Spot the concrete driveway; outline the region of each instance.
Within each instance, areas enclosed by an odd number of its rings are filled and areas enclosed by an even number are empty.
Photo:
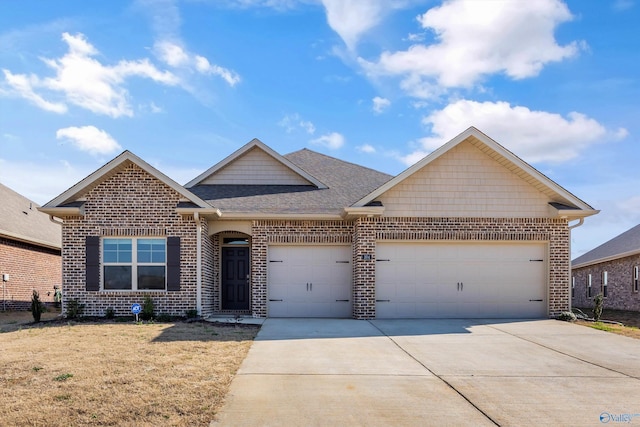
[[[237,426],[354,426],[495,425],[538,426],[623,424],[640,425],[640,341],[555,320],[521,321],[473,320],[401,320],[267,319],[233,382],[225,405],[212,425]]]

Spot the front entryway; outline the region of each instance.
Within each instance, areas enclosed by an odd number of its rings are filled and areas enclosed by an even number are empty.
[[[222,254],[221,283],[222,289],[222,310],[233,310],[244,311],[250,309],[249,274],[249,246],[242,247],[222,247]]]

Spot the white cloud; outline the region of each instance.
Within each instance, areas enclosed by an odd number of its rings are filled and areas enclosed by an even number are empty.
[[[16,75],[12,74],[9,70],[3,69],[6,85],[9,89],[3,89],[0,86],[0,94],[6,93],[7,95],[20,97],[29,101],[39,108],[44,110],[61,114],[67,112],[67,106],[62,103],[46,101],[42,96],[35,93],[33,88],[33,84],[38,84],[39,80],[36,76]]]
[[[56,133],[57,140],[66,140],[81,150],[94,155],[101,154],[107,154],[123,149],[108,133],[93,126],[84,126],[82,127],[70,127],[59,129]]]
[[[632,0],[616,0],[615,2],[614,0],[612,7],[615,11],[620,12],[625,11],[634,7],[634,3],[636,3]]]
[[[297,129],[301,129],[309,134],[314,134],[316,129],[314,124],[310,121],[304,120],[297,112],[292,114],[286,114],[283,118],[278,124],[279,126],[284,128],[287,133],[290,133]]]
[[[200,55],[194,54],[187,51],[177,43],[166,40],[155,43],[154,47],[154,51],[159,59],[171,67],[186,69],[190,71],[195,71],[201,74],[208,75],[215,75],[220,77],[227,82],[230,86],[234,86],[240,82],[240,76],[234,71],[209,62],[208,59]]]
[[[376,148],[369,144],[364,144],[355,148],[362,153],[366,153],[371,154],[376,153]]]
[[[385,0],[321,0],[326,10],[328,25],[339,35],[350,50],[355,48],[360,37],[364,33],[377,25],[385,14]]]
[[[420,149],[401,159],[407,164],[412,164],[460,133],[470,126],[474,126],[491,137],[528,162],[563,162],[576,157],[586,148],[599,142],[624,138],[627,134],[626,129],[608,130],[595,120],[577,112],[571,112],[566,117],[553,113],[531,110],[525,107],[513,106],[506,102],[478,102],[467,100],[460,100],[450,104],[443,109],[433,113],[423,119],[423,123],[430,126],[432,135],[419,140]]]
[[[372,62],[359,58],[360,63],[371,76],[395,75],[403,77],[402,88],[413,96],[427,98],[437,95],[433,87],[451,88],[472,86],[488,75],[502,73],[513,79],[521,79],[537,75],[546,64],[563,60],[578,54],[582,43],[575,41],[563,46],[559,45],[554,38],[554,31],[558,25],[573,18],[566,5],[559,0],[516,1],[504,0],[451,0],[429,10],[417,18],[423,28],[434,32],[437,42],[429,45],[415,44],[405,51],[383,52],[377,61]]]
[[[131,61],[122,60],[113,66],[104,65],[94,58],[99,52],[89,43],[83,34],[72,35],[64,32],[61,37],[68,46],[68,52],[60,58],[50,59],[43,58],[43,62],[56,72],[55,76],[43,78],[33,75],[15,75],[4,69],[5,82],[13,89],[14,93],[30,101],[39,108],[60,113],[66,112],[68,102],[98,114],[104,114],[112,117],[133,116],[133,111],[129,103],[125,82],[130,77],[140,77],[150,79],[157,83],[172,86],[180,83],[179,78],[170,72],[159,70],[146,59]],[[47,96],[62,96],[63,101],[55,102],[48,101],[35,91],[45,92]]]
[[[380,114],[385,110],[391,105],[391,101],[385,98],[379,97],[377,96],[372,99],[372,108],[375,114]]]
[[[321,145],[333,150],[341,148],[344,144],[345,140],[344,136],[336,132],[332,132],[310,141],[312,144]]]

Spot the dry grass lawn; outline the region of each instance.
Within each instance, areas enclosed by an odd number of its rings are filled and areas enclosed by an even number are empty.
[[[231,380],[247,352],[259,328],[247,325],[218,325],[204,322],[146,323],[142,324],[110,322],[71,322],[59,320],[37,326],[26,324],[32,320],[30,313],[10,316],[0,312],[0,425],[23,426],[80,426],[84,425],[145,426],[208,426],[221,406]]]

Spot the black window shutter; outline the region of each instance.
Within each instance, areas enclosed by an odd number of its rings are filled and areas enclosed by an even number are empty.
[[[98,291],[100,288],[100,240],[99,236],[86,236],[86,279],[86,291]]]
[[[180,237],[167,237],[167,291],[180,291]]]

